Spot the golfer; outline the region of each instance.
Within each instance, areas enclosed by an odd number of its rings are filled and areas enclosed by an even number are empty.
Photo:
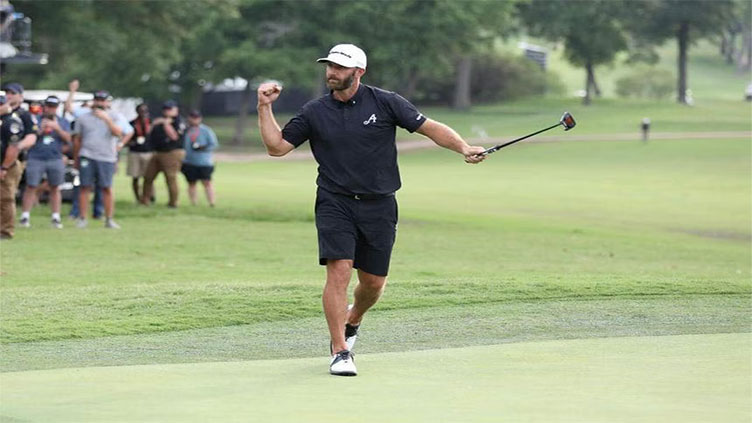
[[[326,265],[326,281],[322,299],[331,339],[330,373],[334,375],[353,376],[357,374],[352,351],[363,316],[378,300],[384,289],[397,227],[398,214],[395,193],[401,186],[395,140],[396,126],[427,136],[437,144],[463,155],[466,163],[478,163],[485,158],[475,156],[485,150],[481,147],[469,146],[455,131],[443,124],[427,118],[409,102],[397,94],[360,83],[367,67],[367,59],[364,51],[352,44],[341,44],[333,47],[326,56],[317,60],[326,64],[326,81],[330,93],[308,103],[281,129],[274,117],[271,104],[280,96],[282,87],[272,82],[261,84],[258,89],[258,110],[260,133],[269,155],[282,157],[308,140],[318,165],[317,192],[315,215],[318,237],[320,265]],[[348,307],[347,290],[353,268],[358,269],[358,284],[354,291],[354,303]]]

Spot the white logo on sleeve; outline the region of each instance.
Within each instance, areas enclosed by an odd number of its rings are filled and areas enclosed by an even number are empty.
[[[424,115],[421,113],[420,112],[416,118],[416,121],[421,120],[422,117],[423,119]]]
[[[367,120],[363,122],[363,125],[367,125],[371,123],[375,123],[377,120],[377,118],[375,114],[372,114]]]

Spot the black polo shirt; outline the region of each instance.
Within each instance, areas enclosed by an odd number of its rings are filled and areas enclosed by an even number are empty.
[[[36,120],[28,111],[17,107],[10,113],[0,116],[0,141],[1,145],[0,152],[0,160],[4,160],[6,151],[8,146],[14,144],[18,143],[29,134],[36,134],[39,130]]]
[[[401,187],[395,139],[397,125],[413,133],[427,120],[411,103],[396,93],[361,84],[355,95],[347,102],[341,102],[335,99],[331,93],[304,105],[298,114],[287,123],[282,131],[283,139],[297,147],[310,139],[312,152],[319,165],[317,183],[319,187],[331,192],[350,195],[359,194],[391,194]]]
[[[179,116],[172,119],[172,126],[178,134],[178,139],[174,141],[168,137],[163,123],[153,126],[149,136],[150,144],[155,151],[160,152],[168,152],[174,150],[183,148],[183,136],[186,129],[186,126],[183,119]]]

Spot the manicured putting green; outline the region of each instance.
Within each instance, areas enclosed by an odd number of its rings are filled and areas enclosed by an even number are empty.
[[[609,338],[539,342],[400,353],[366,354],[356,357],[361,375],[352,379],[327,375],[327,358],[316,358],[189,364],[77,368],[0,374],[0,421],[112,422],[137,421],[217,421],[228,422],[273,421],[330,422],[336,419],[361,422],[483,422],[516,421],[631,422],[635,421],[688,422],[749,422],[752,393],[750,360],[752,335],[728,334]]]

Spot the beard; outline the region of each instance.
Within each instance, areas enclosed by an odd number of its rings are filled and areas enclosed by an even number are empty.
[[[349,88],[353,85],[355,77],[356,69],[353,69],[352,73],[344,79],[340,80],[334,79],[335,78],[330,79],[328,78],[326,83],[328,88],[335,91],[340,91],[345,90]]]

